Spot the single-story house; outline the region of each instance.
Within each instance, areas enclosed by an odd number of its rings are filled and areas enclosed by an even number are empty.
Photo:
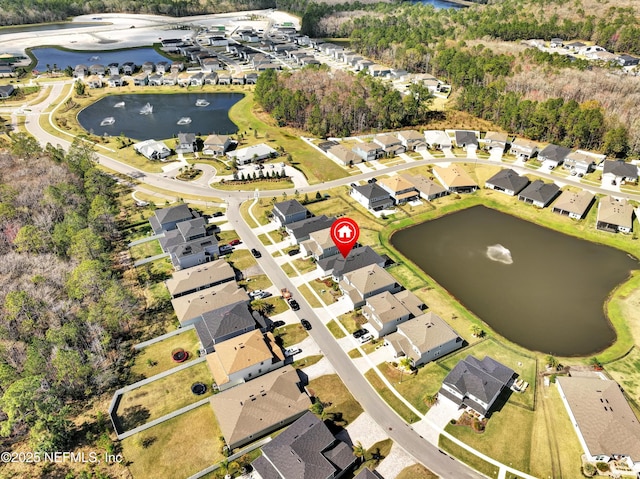
[[[602,185],[621,185],[627,183],[638,183],[638,166],[625,162],[622,160],[605,160],[603,166]]]
[[[186,204],[183,203],[178,205],[155,210],[153,216],[149,218],[149,222],[155,234],[159,234],[176,229],[178,223],[190,220],[199,216],[196,212],[192,211]]]
[[[165,284],[172,298],[176,298],[212,287],[221,284],[234,281],[236,277],[234,270],[227,261],[223,259],[219,259],[206,264],[184,269],[174,272],[171,278],[165,280]]]
[[[0,63],[0,78],[16,77],[15,76],[15,69],[12,65],[8,64]]]
[[[419,193],[413,184],[401,176],[396,175],[391,177],[380,180],[376,183],[381,187],[388,192],[394,200],[396,204],[400,204],[411,201],[417,200],[419,197]]]
[[[351,184],[350,194],[355,200],[366,208],[373,211],[377,211],[393,207],[394,201],[390,194],[384,189],[376,184],[376,182],[372,182],[364,185]]]
[[[361,157],[354,152],[348,149],[342,145],[336,144],[327,149],[326,153],[328,157],[336,161],[344,166],[347,166],[364,161]]]
[[[607,462],[611,458],[615,457],[624,462],[632,471],[634,475],[640,474],[640,424],[623,393],[620,387],[615,381],[598,377],[557,377],[557,388],[579,440],[588,461]]]
[[[519,193],[529,184],[529,180],[525,176],[521,176],[512,169],[503,169],[494,175],[485,182],[485,187],[493,190],[502,192],[508,195],[513,196]]]
[[[265,318],[258,312],[252,311],[247,301],[239,301],[235,302],[229,301],[229,304],[224,304],[218,308],[204,312],[193,321],[200,344],[200,350],[201,354],[208,354],[216,350],[219,345],[231,339],[255,330],[266,332],[267,328]]]
[[[381,157],[383,153],[382,147],[378,144],[370,142],[364,143],[359,143],[351,149],[357,155],[362,158],[363,161],[372,161],[377,159]]]
[[[549,144],[541,150],[538,154],[538,160],[540,161],[550,169],[552,169],[562,164],[566,158],[571,152],[569,148],[553,144]]]
[[[204,313],[216,310],[226,306],[240,302],[248,304],[250,298],[245,290],[237,285],[235,281],[221,284],[202,290],[172,299],[172,304],[174,308],[177,318],[180,322],[181,326],[184,326],[195,323],[201,320]]]
[[[421,198],[431,201],[437,198],[447,195],[448,191],[439,184],[420,175],[416,175],[412,176],[408,175],[402,175],[403,178],[413,184],[418,191]]]
[[[262,447],[262,455],[252,462],[252,466],[261,479],[321,478],[339,478],[355,464],[356,458],[350,445],[337,437],[331,432],[324,422],[308,410],[303,416],[298,419],[283,432]]]
[[[407,151],[420,151],[426,149],[426,145],[425,141],[424,136],[415,130],[405,130],[397,133],[398,138]]]
[[[550,42],[550,47],[553,48],[559,48],[564,46],[564,43],[562,39],[560,38],[552,38]]]
[[[203,154],[215,156],[220,156],[224,155],[229,148],[233,143],[230,136],[213,134],[207,137],[204,142],[203,151],[202,149]]]
[[[458,148],[462,148],[466,151],[474,151],[478,148],[479,142],[478,140],[479,136],[479,132],[475,131],[465,130],[455,130],[454,135],[454,139],[455,143]]]
[[[503,133],[490,131],[486,133],[484,140],[485,149],[490,150],[495,148],[504,153],[508,141],[508,137],[506,133]]]
[[[598,204],[597,221],[597,229],[610,232],[618,232],[629,233],[632,231],[634,208],[626,199],[618,199],[611,196],[606,196],[601,198]]]
[[[444,131],[438,130],[425,130],[424,133],[425,141],[429,148],[434,149],[440,150],[446,148],[452,148],[452,143],[451,138]]]
[[[434,175],[443,186],[451,193],[468,193],[476,191],[478,187],[477,183],[475,182],[463,168],[456,164],[453,164],[446,168],[437,166],[433,167],[433,171]]]
[[[583,190],[579,192],[565,190],[554,204],[552,211],[561,215],[568,216],[574,219],[583,219],[593,203],[595,197],[592,193]]]
[[[567,44],[564,44],[565,48],[575,52],[579,52],[580,50],[586,46],[585,44],[579,41],[578,41]]]
[[[432,312],[427,312],[398,325],[397,330],[385,338],[385,345],[389,345],[394,351],[396,357],[404,356],[410,358],[413,368],[428,363],[462,347],[464,343],[463,339],[440,317]]]
[[[281,226],[283,226],[300,221],[312,216],[312,213],[297,200],[293,199],[275,203],[272,212],[274,220]]]
[[[279,369],[272,371],[253,380],[229,389],[211,397],[210,402],[219,424],[221,432],[229,448],[234,449],[254,441],[268,434],[289,424],[307,412],[312,402],[302,388],[301,381],[296,370],[292,366],[288,365]]]
[[[488,356],[479,360],[469,354],[465,359],[459,361],[444,379],[439,394],[451,400],[460,406],[471,408],[482,416],[487,416],[493,404],[503,390],[510,387],[515,375],[514,371]]]
[[[162,142],[151,139],[136,143],[132,146],[137,153],[141,154],[150,160],[159,160],[161,161],[170,156],[171,150]]]
[[[412,318],[422,315],[426,305],[418,297],[408,290],[404,290],[394,293],[387,291],[368,298],[362,308],[362,314],[367,320],[373,329],[372,333],[378,338],[385,336],[396,331],[399,325]]]
[[[15,87],[13,85],[9,84],[7,85],[1,85],[0,88],[0,98],[8,98],[12,96],[15,91]]]
[[[328,228],[335,222],[336,217],[327,217],[325,214],[320,216],[315,216],[291,223],[284,226],[292,241],[292,244],[299,244],[309,238],[312,232]]]
[[[521,191],[518,196],[518,200],[531,204],[540,208],[546,207],[560,192],[560,188],[553,183],[545,183],[541,180],[535,180]]]
[[[351,304],[354,309],[364,306],[366,300],[371,297],[386,291],[393,293],[400,291],[402,287],[392,275],[376,264],[373,264],[344,274],[339,286],[347,301]]]
[[[637,65],[640,63],[640,59],[627,54],[617,55],[616,61],[620,66],[624,67],[628,67]]]
[[[264,160],[270,158],[278,157],[277,151],[263,143],[227,152],[226,155],[229,159],[235,160],[237,165],[243,165]]]
[[[177,153],[194,153],[197,149],[197,144],[196,135],[193,133],[178,133],[178,137],[176,147],[175,149]]]
[[[393,135],[389,134],[382,134],[374,137],[373,142],[378,145],[381,146],[385,154],[392,156],[397,155],[406,151],[406,147],[404,146],[399,138]]]
[[[531,141],[519,138],[518,138],[511,142],[510,153],[516,156],[518,160],[526,161],[530,159],[535,156],[538,151],[538,145]]]

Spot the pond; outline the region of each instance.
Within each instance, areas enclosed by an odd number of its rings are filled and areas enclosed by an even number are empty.
[[[37,60],[36,70],[41,71],[46,71],[48,64],[51,68],[55,64],[59,70],[63,70],[68,66],[73,68],[79,64],[84,64],[88,66],[95,64],[107,65],[114,62],[121,64],[128,62],[132,62],[139,66],[148,61],[156,63],[162,61],[167,61],[167,59],[152,48],[148,47],[119,50],[73,51],[61,50],[57,48],[35,48],[31,51]]]
[[[171,138],[180,133],[193,133],[205,135],[213,133],[222,134],[232,134],[237,132],[237,127],[228,117],[228,110],[245,96],[240,93],[177,93],[173,94],[123,94],[106,96],[78,113],[78,120],[81,126],[88,131],[100,136],[105,135],[116,136],[123,134],[127,137],[137,140],[155,139],[159,140]],[[140,113],[147,103],[152,106],[153,110],[149,115]],[[197,100],[205,100],[206,106],[196,106]],[[178,122],[184,118],[190,119],[190,123]],[[105,122],[109,118],[113,120],[112,124],[101,124]]]
[[[615,334],[603,311],[603,306],[612,289],[627,279],[631,271],[640,267],[638,260],[621,251],[572,237],[482,206],[477,206],[397,232],[391,238],[392,245],[445,288],[467,308],[506,338],[531,350],[562,356],[588,356],[603,350],[615,340]]]
[[[451,2],[444,0],[413,0],[413,3],[419,3],[431,5],[437,9],[445,9],[452,8],[456,9],[465,8],[466,6],[462,4]]]

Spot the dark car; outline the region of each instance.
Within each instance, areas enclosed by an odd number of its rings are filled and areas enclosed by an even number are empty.
[[[301,319],[301,324],[305,329],[306,330],[311,330],[312,328],[312,327],[308,320],[304,319]]]
[[[359,329],[353,333],[353,337],[357,339],[364,335],[368,334],[368,330],[364,329]]]
[[[273,322],[271,327],[274,329],[281,327],[285,325],[285,322],[281,320],[280,320]]]
[[[213,217],[219,217],[224,216],[224,213],[219,211],[212,214]]]
[[[242,242],[238,239],[233,239],[235,240],[231,240],[228,244],[231,246],[235,246],[240,244]]]
[[[300,309],[300,307],[296,300],[292,299],[291,299],[288,301],[289,305],[293,311],[296,311]]]
[[[288,252],[289,257],[290,256],[293,256],[301,252],[300,251],[299,249],[293,249]]]
[[[256,258],[261,258],[261,254],[257,249],[253,248],[252,250],[251,248],[251,254]]]

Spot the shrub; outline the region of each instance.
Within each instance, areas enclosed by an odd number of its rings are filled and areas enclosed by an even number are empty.
[[[597,462],[596,464],[596,468],[601,472],[606,472],[610,470],[608,463],[602,462]]]
[[[596,473],[596,468],[593,464],[589,463],[585,463],[582,468],[582,472],[584,476],[589,477],[593,477]]]

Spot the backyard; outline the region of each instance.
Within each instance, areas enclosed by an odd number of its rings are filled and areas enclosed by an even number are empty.
[[[198,357],[199,339],[196,333],[195,329],[187,329],[181,333],[145,347],[136,354],[131,370],[131,374],[134,375],[136,381],[151,377],[157,374],[177,366],[177,364],[172,358],[172,352],[179,347],[188,353],[188,362]]]

